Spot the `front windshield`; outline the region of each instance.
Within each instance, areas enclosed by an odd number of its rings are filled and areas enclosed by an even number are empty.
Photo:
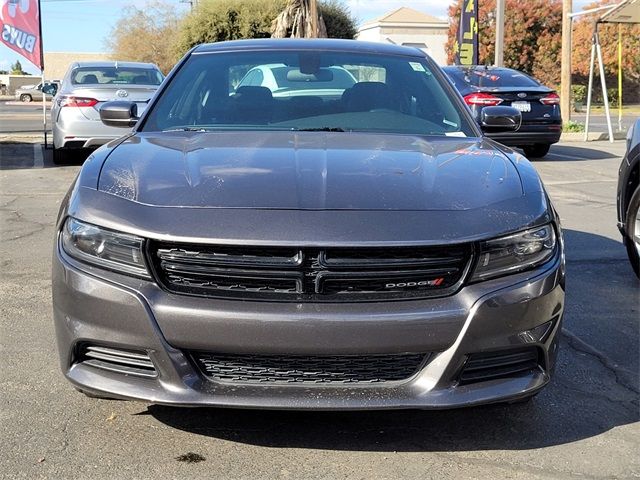
[[[426,59],[392,55],[303,50],[269,51],[218,53],[194,53],[177,73],[150,112],[143,126],[142,131],[193,130],[300,130],[353,131],[428,135],[475,136],[474,131],[458,105],[454,103]]]

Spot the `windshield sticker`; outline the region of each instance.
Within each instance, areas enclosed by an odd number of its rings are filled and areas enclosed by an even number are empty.
[[[410,62],[409,61],[410,65],[414,71],[425,72],[425,68],[424,67],[421,63],[415,62]]]
[[[465,133],[461,131],[457,131],[455,132],[445,132],[445,136],[454,137],[466,137]]]
[[[442,123],[453,127],[456,128],[458,128],[458,124],[457,124],[446,119],[443,119]]]

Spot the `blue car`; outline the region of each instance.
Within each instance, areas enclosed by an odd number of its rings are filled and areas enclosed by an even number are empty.
[[[555,91],[541,84],[531,77],[519,71],[507,68],[482,66],[447,66],[444,70],[464,99],[478,122],[483,108],[491,106],[511,106],[521,111],[522,117],[522,125],[516,132],[485,132],[487,136],[505,145],[521,148],[529,159],[545,157],[551,145],[559,141],[562,128],[562,122],[560,108],[560,97]]]

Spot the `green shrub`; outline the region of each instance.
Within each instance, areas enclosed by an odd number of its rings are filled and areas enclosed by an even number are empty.
[[[619,96],[618,95],[618,89],[616,88],[608,88],[607,91],[608,100],[610,105],[617,105]]]
[[[357,33],[356,20],[352,17],[348,8],[336,0],[319,1],[319,10],[325,23],[328,38],[332,38],[353,39]]]
[[[572,121],[568,121],[570,122],[565,123],[563,127],[563,132],[584,132],[585,130],[585,126],[583,123]]]
[[[584,103],[586,101],[587,95],[587,86],[583,85],[572,85],[571,90],[572,88],[572,95],[574,102]]]
[[[272,22],[287,4],[287,0],[202,0],[190,15],[186,17],[180,25],[176,45],[177,54],[182,55],[192,47],[199,44],[230,40],[253,38],[267,38],[271,36],[271,30]],[[346,7],[334,0],[319,3],[319,10],[323,17],[327,30],[328,36],[334,38],[353,38],[356,33],[356,22]]]

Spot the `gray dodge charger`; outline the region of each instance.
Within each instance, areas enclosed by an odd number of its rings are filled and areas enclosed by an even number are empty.
[[[520,127],[520,112],[510,107],[485,107],[478,124],[439,67],[418,49],[346,40],[268,40],[226,42],[195,47],[179,62],[139,117],[135,102],[106,102],[99,111],[104,124],[134,129],[91,154],[62,203],[56,228],[52,277],[54,317],[62,372],[77,389],[90,396],[141,400],[165,405],[306,409],[444,408],[529,400],[549,382],[556,359],[565,300],[563,243],[558,216],[535,170],[525,157],[483,136],[483,132],[514,131]],[[276,92],[263,84],[261,65],[281,76]],[[345,71],[354,79],[338,87],[333,75]]]

